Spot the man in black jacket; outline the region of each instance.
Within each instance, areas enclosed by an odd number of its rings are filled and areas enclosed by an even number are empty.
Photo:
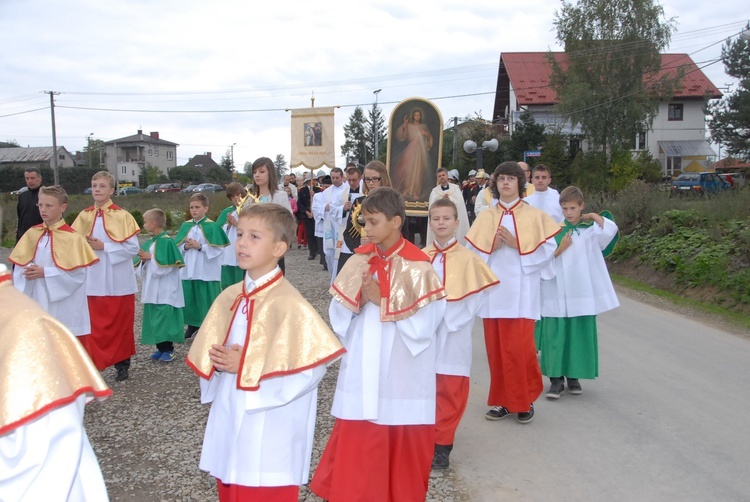
[[[313,182],[312,180],[307,180],[304,186],[298,190],[298,213],[300,218],[304,225],[307,236],[308,247],[309,253],[308,260],[314,260],[319,251],[317,240],[315,236],[315,221],[312,214],[312,194],[320,192],[320,188],[315,186],[311,194],[310,187]]]
[[[18,220],[18,224],[16,236],[16,242],[31,227],[42,223],[43,221],[37,206],[38,202],[38,195],[42,182],[42,178],[40,170],[36,167],[27,167],[24,173],[25,180],[28,190],[19,195],[17,207]]]

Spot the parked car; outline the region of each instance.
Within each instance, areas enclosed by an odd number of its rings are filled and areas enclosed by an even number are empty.
[[[90,187],[88,187],[84,189],[83,194],[88,194],[88,195],[92,194],[92,188]]]
[[[160,185],[155,191],[156,193],[179,192],[181,187],[179,183],[167,183]]]
[[[740,188],[744,186],[746,182],[745,174],[737,172],[733,172],[731,173],[723,173],[718,175],[724,180],[729,183],[732,188]]]
[[[131,186],[129,187],[124,187],[120,188],[119,193],[119,195],[124,195],[124,196],[128,195],[139,194],[143,192],[143,190],[137,187]]]
[[[209,183],[204,183],[197,186],[193,191],[196,192],[205,192],[203,193],[212,192],[219,192],[225,189],[220,185]]]
[[[26,186],[23,187],[17,190],[10,192],[12,196],[13,195],[20,195],[20,194],[25,192],[28,191],[28,187]]]
[[[148,185],[144,190],[144,192],[151,193],[151,192],[155,192],[157,188],[158,188],[162,185],[160,184],[151,184],[153,185]]]
[[[186,193],[193,192],[196,187],[198,187],[198,185],[194,184],[192,185],[190,185],[185,188],[181,190],[181,192]]]
[[[671,195],[701,195],[709,193],[716,193],[724,191],[731,187],[729,183],[723,180],[718,174],[711,172],[702,172],[700,173],[682,173],[672,182]]]

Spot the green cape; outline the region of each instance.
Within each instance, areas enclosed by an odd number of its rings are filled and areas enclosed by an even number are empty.
[[[556,242],[559,246],[563,238],[570,232],[579,229],[588,228],[595,224],[595,222],[590,220],[582,221],[575,225],[571,224],[566,220],[561,223],[562,231],[558,233],[554,236]],[[604,257],[610,256],[620,238],[619,229],[617,233],[602,252]],[[614,222],[613,216],[610,212],[605,210],[598,214],[604,218],[606,218]]]
[[[177,267],[183,267],[184,263],[182,255],[174,240],[171,239],[165,231],[157,235],[152,237],[146,241],[141,246],[141,250],[148,252],[152,243],[155,243],[154,254],[153,258],[159,266],[166,267],[172,266]],[[138,266],[142,261],[137,255],[133,260],[134,266]]]
[[[229,239],[219,225],[205,217],[197,223],[192,220],[189,220],[183,223],[174,239],[174,240],[178,246],[186,239],[189,232],[195,225],[199,226],[207,243],[211,246],[216,247],[224,247],[230,244]]]
[[[237,209],[235,206],[231,206],[226,208],[221,212],[216,221],[216,224],[223,228],[226,224],[227,222],[227,218],[231,213]]]

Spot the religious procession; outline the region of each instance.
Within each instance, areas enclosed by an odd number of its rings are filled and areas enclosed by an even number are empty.
[[[86,403],[109,398],[140,373],[133,363],[137,341],[151,347],[151,364],[185,364],[195,375],[200,403],[210,405],[197,468],[215,478],[216,496],[221,501],[298,501],[303,491],[327,501],[425,501],[433,474],[450,468],[458,428],[469,401],[473,325],[480,318],[490,375],[485,420],[532,424],[540,395],[551,401],[584,393],[581,381],[598,377],[597,315],[619,306],[604,260],[619,239],[611,213],[586,213],[583,192],[572,185],[557,193],[548,167],[506,160],[490,171],[472,169],[466,181],[436,164],[434,151],[439,141],[422,121],[424,111],[414,107],[397,126],[402,143],[387,165],[375,159],[362,168],[355,164],[278,179],[272,159],[261,156],[252,165],[252,186],[226,185],[227,206],[215,221],[208,219],[209,199],[199,192],[190,196],[187,219],[173,237],[166,232],[166,211],[157,207],[144,212],[142,229],[128,211],[112,202],[117,180],[108,170],[96,173],[91,180],[92,205],[80,213],[70,227],[63,218],[69,199],[61,186],[44,186],[38,169],[25,172],[28,189],[18,200],[18,240],[0,274],[3,345],[0,367],[6,372],[0,429],[0,500],[108,500],[107,486],[83,424]],[[326,321],[305,297],[305,285],[287,281],[285,257],[295,246],[325,270],[330,301]],[[330,410],[334,423],[316,466],[311,463],[317,424],[319,386],[328,372],[335,372],[335,389]],[[300,149],[325,148],[302,133]],[[134,329],[137,297],[143,311],[140,334]],[[114,370],[114,390],[101,377]]]

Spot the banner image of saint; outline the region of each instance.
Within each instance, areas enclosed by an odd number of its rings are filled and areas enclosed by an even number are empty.
[[[304,128],[304,146],[322,146],[322,125],[319,121],[314,123],[305,123]]]
[[[410,209],[427,209],[430,191],[436,186],[436,171],[440,166],[442,151],[442,141],[443,121],[439,109],[430,101],[420,98],[411,98],[401,102],[394,109],[389,120],[388,153],[388,168],[394,188],[402,194]]]

